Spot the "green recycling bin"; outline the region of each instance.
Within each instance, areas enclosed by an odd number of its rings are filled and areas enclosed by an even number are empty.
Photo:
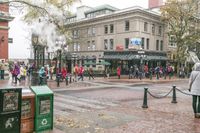
[[[21,119],[21,105],[22,93],[22,89],[20,88],[9,88],[7,89],[0,89],[0,133],[20,133]]]
[[[47,130],[52,130],[53,128],[53,100],[54,96],[53,95],[53,91],[46,86],[31,86],[32,91],[35,93],[35,121],[34,119],[35,127],[35,131],[37,132]]]

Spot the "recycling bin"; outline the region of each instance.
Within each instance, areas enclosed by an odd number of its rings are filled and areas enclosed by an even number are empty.
[[[21,112],[21,133],[32,133],[34,130],[34,118],[35,102],[35,96],[33,92],[28,88],[23,88],[22,91],[22,95]]]
[[[53,128],[53,100],[54,96],[52,90],[47,87],[49,86],[31,86],[31,88],[35,95],[35,113],[34,128],[36,132],[38,132],[46,130],[52,130]]]
[[[20,133],[21,117],[21,107],[22,89],[20,88],[9,88],[5,89],[0,89],[0,133]]]

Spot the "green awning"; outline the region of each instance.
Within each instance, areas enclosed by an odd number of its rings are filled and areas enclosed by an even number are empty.
[[[103,65],[107,66],[111,65],[111,63],[106,61],[102,61],[96,64],[99,65]]]
[[[143,56],[135,54],[130,54],[124,55],[126,54],[120,55],[115,54],[117,55],[112,54],[114,55],[104,55],[102,59],[117,60],[138,60],[142,58],[144,59],[142,60],[167,60],[169,59],[165,56],[161,56],[149,55],[143,55]]]

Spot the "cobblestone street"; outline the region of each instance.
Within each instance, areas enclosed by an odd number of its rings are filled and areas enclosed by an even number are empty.
[[[199,123],[200,125],[200,119],[195,119],[193,115],[191,97],[183,94],[177,91],[177,103],[175,104],[171,103],[172,99],[172,93],[165,98],[160,99],[156,99],[148,95],[148,104],[149,108],[145,109],[142,108],[144,92],[144,87],[148,87],[151,93],[158,96],[162,96],[168,93],[172,89],[172,85],[176,85],[180,89],[187,93],[188,79],[183,79],[163,80],[165,79],[155,80],[143,79],[142,81],[135,79],[128,79],[124,78],[119,80],[114,78],[110,79],[98,78],[94,80],[85,79],[85,81],[75,82],[66,86],[64,82],[62,82],[60,87],[56,87],[56,81],[49,81],[48,85],[54,92],[55,97],[54,100],[54,130],[51,132],[82,133],[131,133],[135,132],[140,133],[198,133],[200,130]],[[0,86],[9,86],[11,82],[9,81],[0,81]],[[21,86],[23,83],[17,85]]]

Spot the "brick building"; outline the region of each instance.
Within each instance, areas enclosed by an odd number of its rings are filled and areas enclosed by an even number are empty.
[[[13,16],[12,18],[9,14],[9,8],[8,4],[0,4],[0,59],[8,59],[8,32],[9,28],[8,23],[9,21],[13,20]]]
[[[150,9],[155,8],[157,8],[163,5],[164,3],[164,1],[162,0],[149,0],[149,7]]]

